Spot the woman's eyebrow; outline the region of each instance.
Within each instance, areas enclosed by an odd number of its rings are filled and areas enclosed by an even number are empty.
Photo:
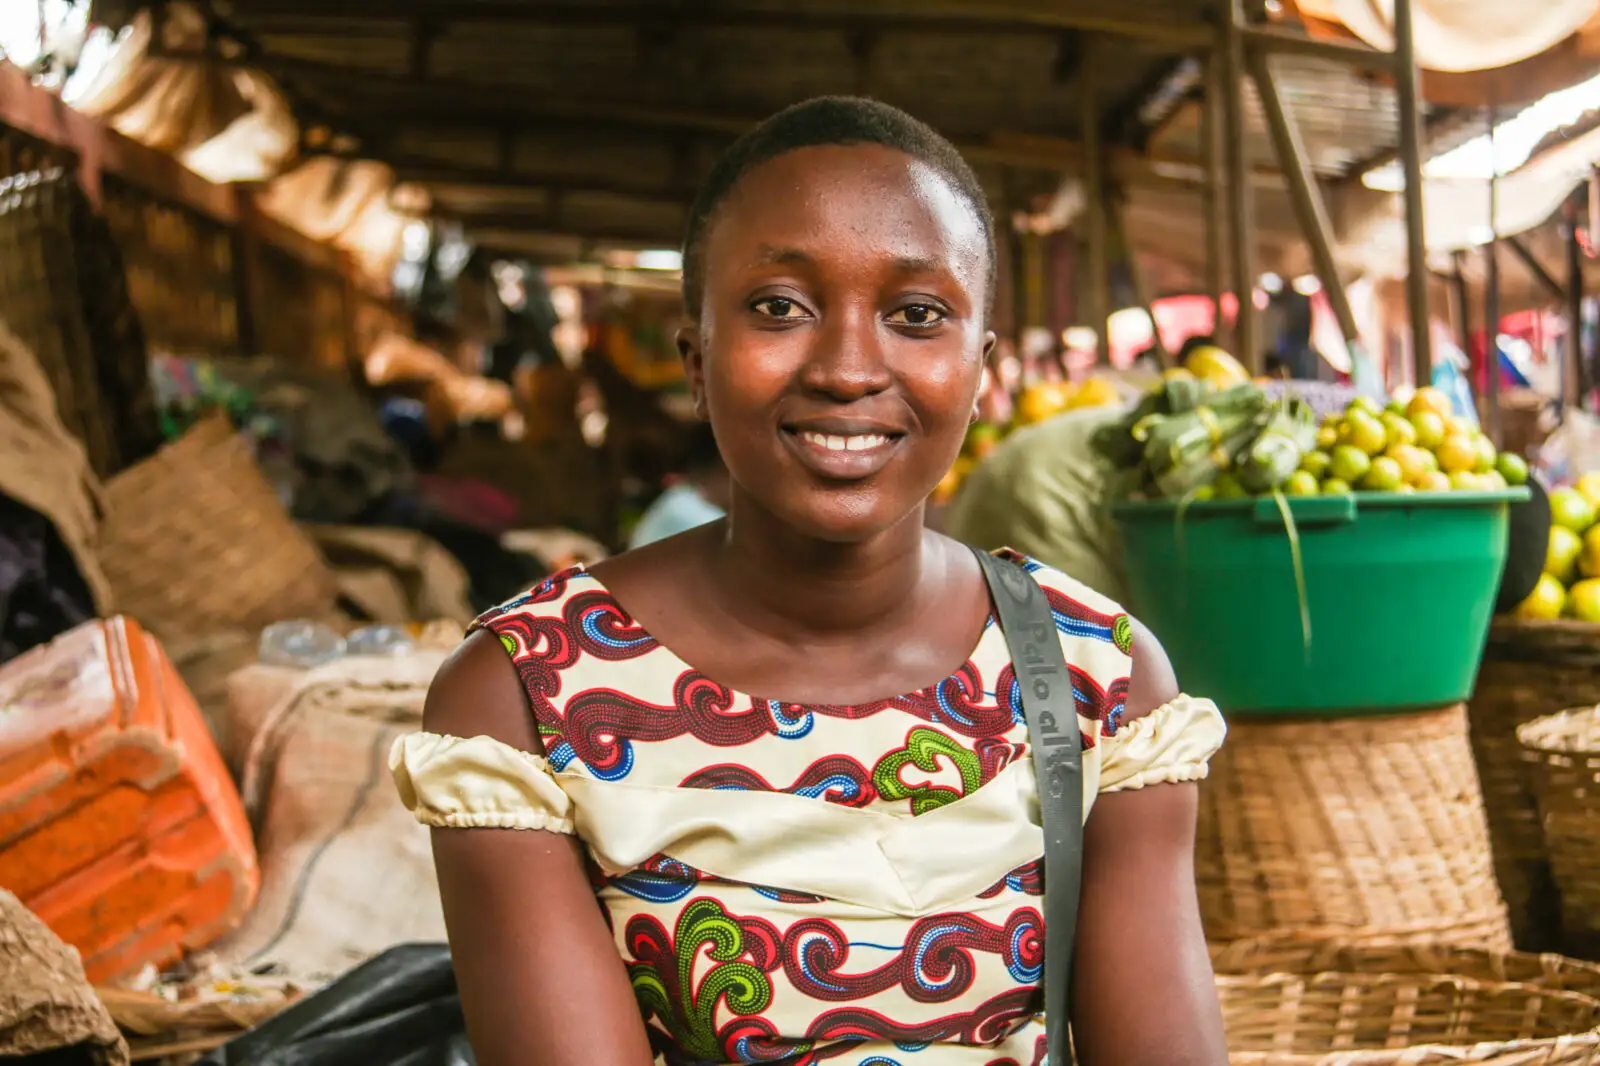
[[[773,264],[784,264],[811,265],[814,261],[809,254],[797,248],[762,244],[758,250],[757,263],[762,265]]]

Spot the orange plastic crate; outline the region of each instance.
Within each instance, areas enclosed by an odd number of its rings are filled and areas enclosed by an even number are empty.
[[[0,886],[9,890],[82,955],[90,981],[104,982],[135,973],[147,964],[164,965],[212,942],[236,926],[253,902],[260,879],[250,829],[238,796],[196,703],[156,640],[127,618],[90,622],[0,668]]]

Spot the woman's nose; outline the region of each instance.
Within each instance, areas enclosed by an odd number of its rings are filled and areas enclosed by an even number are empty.
[[[802,382],[806,388],[841,402],[850,402],[881,392],[889,387],[891,380],[875,312],[846,310],[824,316],[821,329],[814,331],[815,340],[802,371]]]

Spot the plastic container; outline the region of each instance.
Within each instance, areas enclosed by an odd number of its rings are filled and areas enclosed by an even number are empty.
[[[259,878],[250,830],[239,798],[193,698],[156,641],[130,620],[117,618],[88,623],[0,668],[0,888],[8,889],[82,955],[89,980],[99,984],[136,973],[148,964],[164,965],[217,939],[235,927],[253,902]]]
[[[1114,512],[1123,537],[1123,559],[1134,612],[1161,639],[1185,689],[1214,698],[1226,713],[1333,716],[1445,705],[1467,699],[1472,692],[1506,556],[1510,503],[1528,497],[1526,488],[1495,491],[1412,494],[1369,493],[1289,499],[1302,554],[1310,632],[1306,637],[1286,524],[1274,498],[1198,503],[1186,509],[1181,522],[1171,501],[1122,503]]]

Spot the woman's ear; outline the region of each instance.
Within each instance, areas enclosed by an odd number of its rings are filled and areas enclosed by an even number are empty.
[[[708,419],[709,415],[705,397],[703,355],[698,324],[688,323],[678,329],[675,340],[683,363],[686,381],[690,392],[696,417],[702,420]]]

